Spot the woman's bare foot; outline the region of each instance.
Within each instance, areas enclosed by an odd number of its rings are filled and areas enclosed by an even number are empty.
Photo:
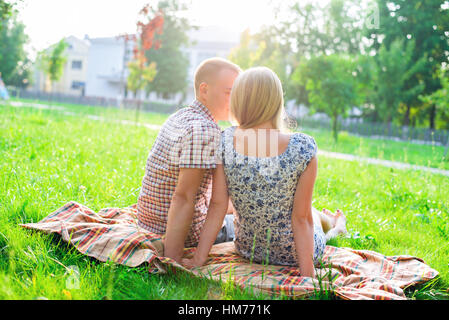
[[[347,233],[346,224],[346,218],[342,211],[338,209],[335,214],[326,209],[323,209],[323,213],[324,213],[329,216],[329,217],[333,222],[334,220],[333,225],[331,229],[325,234],[326,238],[326,241],[339,235],[340,234],[345,234]]]
[[[328,209],[324,209],[322,210],[323,214],[325,214],[328,219],[330,223],[330,229],[334,228],[336,225],[336,215],[329,210]]]
[[[340,234],[345,234],[347,233],[346,224],[346,218],[342,211],[338,209],[337,208],[336,215],[336,220],[335,227],[336,231]]]

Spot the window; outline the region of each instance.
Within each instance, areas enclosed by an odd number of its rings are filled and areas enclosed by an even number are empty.
[[[82,69],[82,61],[78,60],[74,60],[73,62],[72,60],[72,69],[74,69],[78,70]]]
[[[71,88],[75,90],[77,90],[81,89],[85,87],[85,83],[80,81],[73,81],[72,84]]]

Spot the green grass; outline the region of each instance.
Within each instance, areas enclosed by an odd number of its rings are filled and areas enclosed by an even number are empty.
[[[90,112],[113,119],[134,119],[132,111],[75,106],[68,106],[79,115],[65,116],[60,111],[5,107],[0,107],[0,299],[35,299],[41,297],[52,299],[265,299],[275,298],[239,289],[231,285],[193,277],[185,273],[161,275],[149,275],[145,266],[133,268],[102,263],[81,254],[55,236],[23,229],[17,224],[38,221],[69,201],[77,201],[96,211],[106,207],[122,207],[134,204],[137,200],[148,152],[158,132],[144,127],[90,120],[84,116]],[[406,292],[409,298],[432,299],[448,298],[449,276],[449,206],[447,194],[449,177],[409,170],[398,170],[367,164],[322,157],[319,161],[319,171],[314,194],[314,206],[318,208],[342,209],[347,216],[349,237],[333,240],[332,245],[374,250],[386,255],[411,255],[419,257],[440,272],[440,279]],[[80,270],[80,290],[66,290],[67,268],[75,265]],[[167,115],[142,114],[141,120],[161,125]],[[312,133],[321,148],[326,149],[321,137]],[[314,298],[333,298],[328,295],[320,293]],[[422,156],[432,158],[430,151]]]
[[[429,145],[422,145],[414,143],[404,142],[382,139],[373,139],[352,135],[345,131],[340,132],[338,143],[335,143],[331,130],[303,128],[302,131],[314,137],[320,150],[356,155],[363,157],[375,158],[400,162],[446,170],[449,170],[449,159],[444,158],[445,150],[445,146]],[[124,109],[78,105],[54,102],[55,107],[63,107],[65,111],[73,112],[79,115],[94,115],[103,117],[112,120],[135,120],[135,111]],[[150,123],[156,125],[162,125],[168,117],[167,114],[151,112],[141,112],[139,118],[139,122],[144,123]],[[11,101],[18,101],[23,102],[49,104],[48,102],[41,102],[28,99],[14,99]],[[225,128],[231,124],[223,122],[219,124]],[[55,112],[64,112],[56,109]]]
[[[269,297],[217,282],[194,278],[190,274],[149,275],[145,267],[129,268],[122,266],[111,267],[83,255],[54,236],[26,230],[18,226],[19,223],[37,222],[70,200],[80,202],[97,211],[105,207],[123,207],[136,203],[144,171],[144,165],[150,148],[158,132],[141,127],[89,120],[82,115],[66,117],[59,112],[26,108],[10,108],[0,107],[0,225],[0,299],[34,299],[40,297],[51,299],[107,299],[259,299]],[[66,290],[67,268],[75,264],[80,270],[80,290]]]
[[[375,158],[408,163],[416,165],[431,167],[445,170],[449,170],[449,159],[444,160],[445,147],[434,145],[422,145],[413,143],[396,141],[383,139],[373,139],[352,135],[345,131],[339,133],[338,143],[335,143],[330,131],[322,130],[316,130],[304,129],[304,131],[314,137],[320,150],[357,155],[363,157]]]

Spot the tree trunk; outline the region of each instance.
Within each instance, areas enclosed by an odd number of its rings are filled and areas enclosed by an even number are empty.
[[[54,92],[53,94],[54,85],[52,81],[50,81],[50,104],[49,102],[50,109],[52,109],[53,103],[53,96]]]
[[[429,128],[433,130],[434,128],[435,130],[435,124],[436,110],[436,106],[437,105],[433,104],[430,110],[429,117]]]
[[[338,116],[334,115],[332,118],[332,127],[333,135],[335,143],[339,142],[338,141]]]
[[[139,115],[141,104],[141,100],[139,95],[137,99],[136,114],[136,121],[135,119],[136,123],[137,123],[139,119]]]
[[[403,121],[403,126],[407,126],[407,128],[410,124],[410,110],[411,108],[408,104],[407,106],[406,113],[405,113]]]
[[[449,137],[448,135],[448,140],[446,146],[445,152],[444,155],[444,159],[447,161],[449,161]]]

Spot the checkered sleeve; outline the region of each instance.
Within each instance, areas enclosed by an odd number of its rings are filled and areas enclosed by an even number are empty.
[[[218,161],[217,157],[218,151],[217,153],[221,138],[219,129],[201,121],[193,121],[191,125],[187,129],[185,135],[182,137],[179,161],[179,168],[193,168],[212,169],[216,167]]]

